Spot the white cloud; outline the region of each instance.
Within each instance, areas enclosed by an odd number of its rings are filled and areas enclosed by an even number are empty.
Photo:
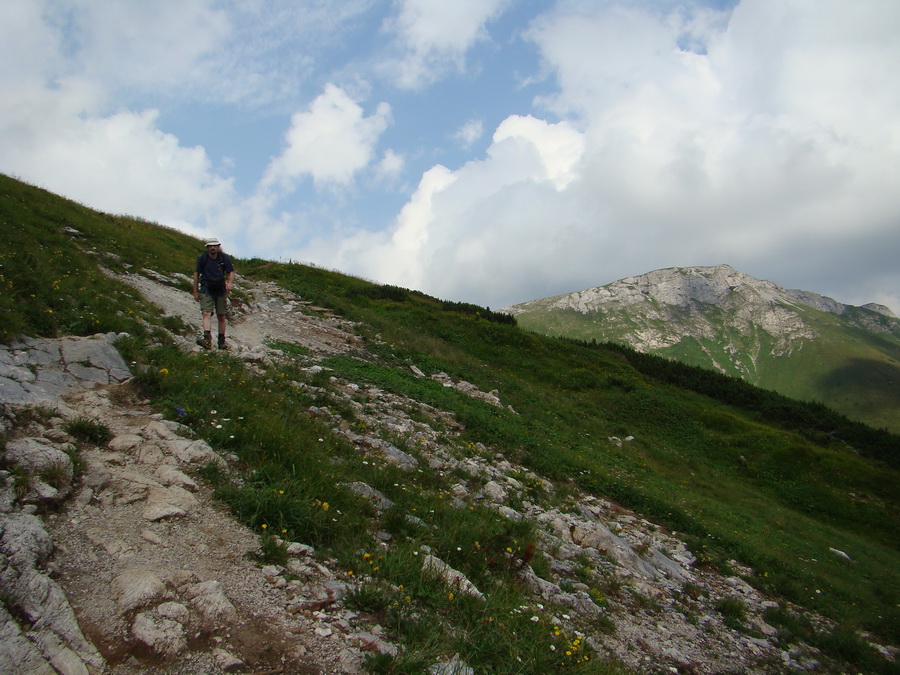
[[[348,185],[357,173],[368,166],[372,159],[379,138],[390,122],[390,106],[385,103],[379,104],[373,116],[365,117],[362,107],[350,98],[344,90],[330,83],[321,95],[312,102],[307,111],[294,114],[286,139],[287,148],[269,164],[262,182],[264,186],[277,185],[289,191],[300,177],[309,176],[319,185],[335,184]]]
[[[376,169],[376,178],[383,181],[388,181],[395,180],[402,172],[405,166],[405,158],[390,148],[384,154]]]
[[[145,90],[168,89],[174,86],[182,90],[189,89],[192,83],[202,82],[209,70],[205,58],[215,51],[231,33],[232,27],[225,11],[216,8],[211,0],[184,2],[180,0],[156,0],[151,3],[140,0],[73,0],[61,4],[62,12],[55,18],[65,25],[65,39],[62,46],[71,67],[88,77],[118,88]]]
[[[158,130],[156,110],[139,113],[122,112],[108,117],[82,119],[59,117],[53,126],[53,133],[42,130],[40,143],[8,146],[4,158],[5,168],[27,179],[31,179],[108,212],[133,214],[167,223],[188,231],[196,231],[195,222],[209,216],[233,200],[231,181],[215,175],[203,148],[185,148],[172,136]]]
[[[484,126],[482,120],[470,120],[457,131],[454,136],[461,144],[464,148],[469,148],[483,136],[484,130]]]
[[[486,157],[451,171],[442,168],[440,186],[426,190],[428,209],[420,208],[426,181],[398,220],[393,239],[379,250],[378,261],[353,259],[351,246],[342,251],[343,269],[365,269],[370,277],[418,287],[437,296],[477,301],[494,306],[591,286],[660,267],[728,262],[752,274],[809,290],[842,288],[844,302],[862,302],[895,273],[875,272],[870,265],[889,265],[878,254],[889,241],[897,251],[896,215],[900,208],[900,142],[900,90],[890,64],[900,63],[900,5],[876,1],[848,4],[837,1],[744,0],[733,13],[663,14],[642,10],[640,4],[568,3],[537,21],[530,34],[560,86],[556,95],[541,100],[549,111],[572,122],[553,124],[531,117],[510,116],[498,127]],[[804,261],[804,250],[831,251]],[[842,264],[849,265],[845,275],[835,271]]]
[[[478,41],[486,38],[484,27],[486,23],[500,15],[510,3],[509,0],[457,0],[450,2],[443,0],[398,0],[399,12],[387,24],[388,30],[396,34],[401,55],[386,61],[383,66],[401,88],[417,89],[432,83],[448,72],[463,71],[466,52]]]
[[[8,1],[0,3],[0,42],[14,48],[15,57],[0,64],[0,88],[6,93],[0,100],[0,169],[107,211],[132,214],[162,221],[189,231],[196,231],[196,223],[233,200],[231,180],[216,175],[203,148],[182,146],[177,138],[158,129],[158,110],[108,112],[111,88],[118,86],[101,78],[93,67],[103,61],[118,62],[106,49],[102,36],[121,30],[131,50],[149,49],[148,57],[162,56],[132,33],[121,13],[127,9],[141,11],[149,39],[163,31],[161,18],[143,15],[145,3],[68,3],[52,24],[47,21],[48,5]],[[146,60],[132,68],[125,63],[118,65],[136,78]],[[173,5],[168,19],[186,16]],[[167,69],[182,57],[173,56],[162,64]],[[188,62],[196,53],[196,47],[189,47]],[[203,37],[198,35],[191,44],[203,43]],[[189,21],[187,27],[201,28]],[[100,12],[108,4],[109,13]]]
[[[577,176],[577,167],[585,148],[584,137],[565,122],[550,124],[530,116],[512,116],[503,121],[494,134],[491,155],[496,156],[499,147],[506,141],[523,143],[538,153],[542,169],[539,174],[530,176],[531,179],[544,178],[551,181],[557,189],[562,189]]]

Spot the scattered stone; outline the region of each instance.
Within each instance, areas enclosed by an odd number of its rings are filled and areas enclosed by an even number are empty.
[[[460,572],[452,568],[443,561],[436,557],[430,554],[426,554],[423,563],[423,568],[427,571],[433,572],[449,586],[456,589],[460,592],[481,599],[484,597],[481,591],[467,578]]]
[[[350,491],[369,500],[381,511],[389,509],[393,507],[393,502],[387,498],[384,494],[377,490],[362,482],[353,482],[346,485]]]
[[[138,608],[147,606],[163,598],[166,593],[166,586],[156,574],[144,569],[130,569],[120,574],[112,580],[112,588],[120,613],[126,613]]]
[[[216,665],[225,672],[240,672],[244,666],[244,662],[233,654],[221,648],[212,649],[212,654],[215,659]]]
[[[185,595],[190,599],[192,605],[206,621],[210,622],[217,626],[226,625],[233,622],[237,619],[237,612],[234,606],[225,593],[222,584],[218,581],[213,580],[199,583],[192,586],[187,590]]]
[[[144,438],[136,434],[125,434],[123,435],[117,436],[110,440],[108,444],[108,448],[113,451],[118,452],[131,453],[145,442]]]
[[[159,616],[152,612],[141,612],[135,616],[131,631],[134,638],[147,646],[160,656],[166,659],[172,659],[187,650],[187,640],[183,626],[175,620]]]
[[[429,675],[474,675],[475,671],[463,661],[460,658],[458,654],[452,657],[449,661],[442,661],[432,665],[428,670]]]
[[[184,473],[172,466],[168,465],[160,465],[155,473],[157,477],[163,485],[170,486],[175,486],[195,492],[199,489],[197,483]]]

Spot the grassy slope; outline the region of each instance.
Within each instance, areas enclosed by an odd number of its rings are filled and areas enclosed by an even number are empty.
[[[615,349],[546,338],[463,311],[450,311],[437,299],[315,268],[238,260],[241,273],[257,279],[273,279],[309,299],[361,322],[370,342],[367,359],[332,358],[327,365],[356,381],[368,381],[455,413],[466,426],[465,441],[482,442],[559,482],[612,498],[685,535],[705,563],[723,565],[732,557],[756,568],[756,585],[852,625],[864,626],[889,639],[898,640],[898,502],[900,474],[886,463],[864,458],[798,416],[784,418],[766,397],[760,405],[729,405],[708,379],[702,381],[709,395],[698,394],[688,371],[661,378],[666,363]],[[152,324],[162,320],[123,286],[97,273],[97,261],[122,266],[109,257],[85,254],[90,247],[116,252],[125,261],[165,272],[188,271],[200,243],[183,235],[135,220],[102,215],[0,176],[0,232],[10,244],[2,259],[0,333],[6,339],[18,332],[33,335],[125,330],[137,335],[152,333],[136,317]],[[172,376],[145,376],[147,391],[169,414],[184,414],[201,430],[203,401],[195,383],[200,377],[218,392],[216,406],[231,419],[246,418],[244,428],[233,437],[209,427],[203,431],[213,442],[237,452],[254,478],[240,494],[223,494],[248,523],[279,522],[294,531],[311,533],[317,545],[336,546],[349,538],[348,550],[359,550],[366,516],[348,495],[334,489],[334,467],[327,459],[346,451],[335,447],[309,452],[323,431],[300,412],[309,402],[272,384],[282,373],[260,382],[241,372],[211,369],[207,356],[185,355],[138,340],[128,345],[130,358],[168,369]],[[484,578],[484,557],[455,559],[463,540],[477,536],[505,547],[519,534],[506,531],[478,532],[495,521],[466,522],[462,531],[449,525],[458,516],[433,495],[443,488],[425,481],[416,497],[398,486],[398,476],[372,475],[368,466],[344,480],[367,480],[402,505],[418,498],[446,522],[428,545],[476,580]],[[518,414],[494,408],[413,378],[406,365],[471,381],[486,391],[497,389]],[[340,505],[345,519],[337,523],[309,506],[316,499]],[[898,437],[882,435],[876,438],[896,468]],[[253,392],[215,385],[221,379],[244,382]],[[612,435],[637,439],[621,449],[607,442]],[[852,563],[829,552],[830,547],[850,553]],[[83,234],[74,239],[60,232],[67,225]],[[286,486],[286,496],[275,498],[277,484]],[[444,605],[432,604],[434,612],[451,612]]]
[[[888,334],[879,335],[849,326],[837,316],[809,308],[804,315],[820,336],[816,341],[803,341],[801,347],[789,355],[771,357],[772,339],[764,332],[748,337],[723,329],[724,340],[742,350],[745,367],[741,370],[732,363],[733,357],[716,342],[687,338],[675,345],[656,351],[659,355],[677,359],[688,364],[717,369],[727,374],[742,377],[756,385],[803,400],[821,401],[842,413],[876,427],[900,433],[900,340]],[[623,342],[628,331],[636,327],[626,319],[595,313],[584,315],[572,310],[547,312],[540,310],[517,317],[520,326],[547,335],[564,336],[580,340],[614,341]],[[756,366],[751,365],[751,355],[756,356]]]

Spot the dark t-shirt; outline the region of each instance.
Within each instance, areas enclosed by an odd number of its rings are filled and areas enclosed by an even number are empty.
[[[198,257],[196,265],[196,271],[200,278],[200,291],[214,297],[220,296],[225,294],[224,282],[228,275],[235,270],[229,257],[220,250],[215,259],[205,252]],[[210,286],[219,288],[210,288]]]

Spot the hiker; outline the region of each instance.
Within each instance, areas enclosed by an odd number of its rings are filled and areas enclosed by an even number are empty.
[[[231,260],[220,248],[221,244],[217,239],[210,239],[205,243],[206,251],[198,257],[193,278],[193,296],[201,305],[203,328],[204,334],[196,343],[205,349],[212,349],[211,324],[211,316],[215,311],[218,321],[218,349],[227,349],[226,338],[226,293],[233,289],[234,270]]]

